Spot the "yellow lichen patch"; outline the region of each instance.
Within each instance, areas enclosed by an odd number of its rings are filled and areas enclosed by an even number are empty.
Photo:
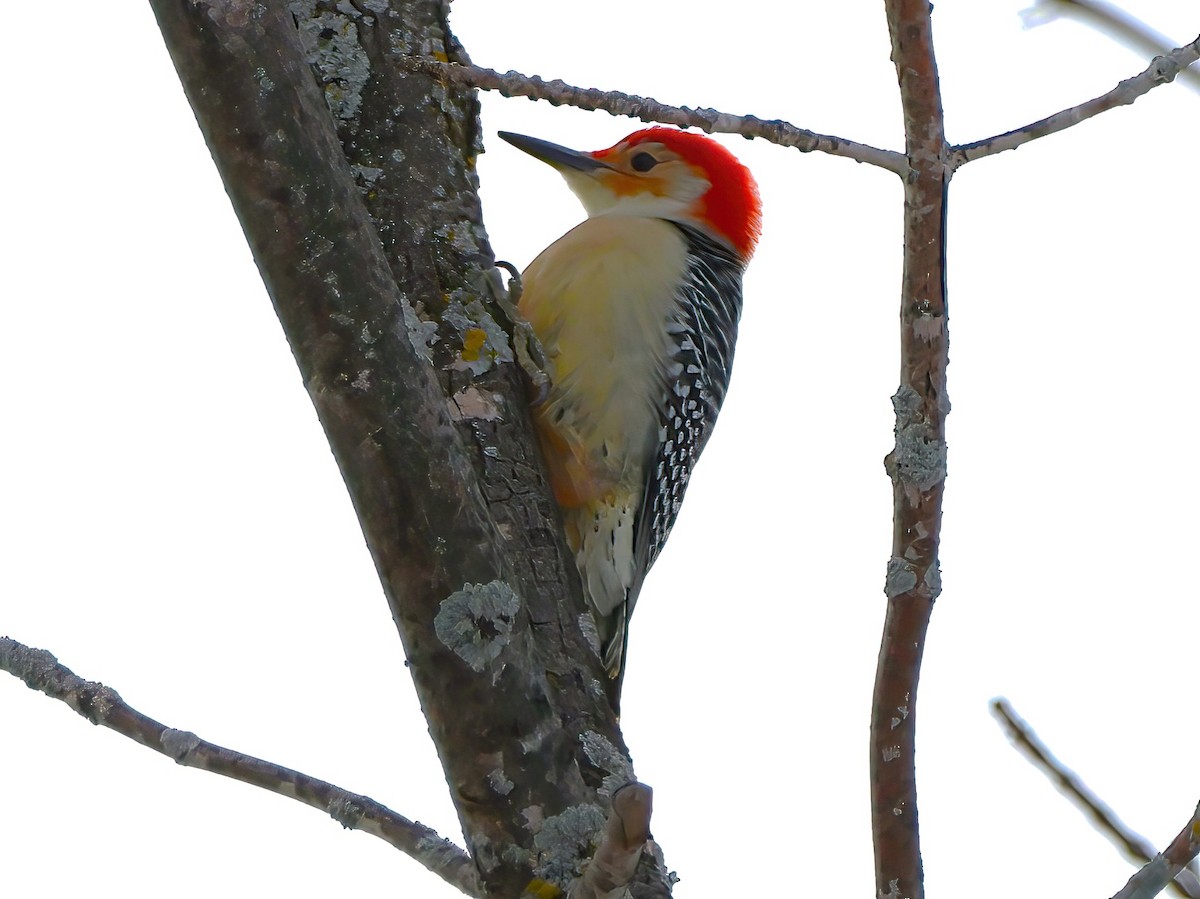
[[[469,362],[477,361],[480,357],[480,351],[486,342],[487,334],[482,328],[470,328],[463,334],[463,347],[461,355],[463,360]]]
[[[559,899],[563,894],[562,890],[553,884],[543,880],[535,878],[526,887],[523,895],[523,899]]]

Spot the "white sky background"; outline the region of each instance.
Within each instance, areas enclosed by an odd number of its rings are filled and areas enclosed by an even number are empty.
[[[0,633],[51,650],[80,675],[102,681],[160,721],[365,793],[462,841],[392,623],[336,467],[146,4],[82,4],[7,46],[8,71],[16,83],[0,148],[5,179],[0,397],[6,417],[0,469]],[[1162,847],[1200,799],[1195,671],[1200,618],[1195,575],[1200,479],[1195,460],[1196,385],[1200,377],[1196,202],[1200,194],[1200,96],[1176,84],[1065,133],[962,169],[951,188],[949,469],[942,554],[945,590],[935,611],[920,687],[918,769],[925,868],[930,895],[1109,897],[1133,871],[1007,743],[986,709],[1002,693],[1129,823]],[[623,724],[640,777],[656,789],[655,830],[686,899],[724,895],[872,895],[866,737],[891,529],[891,491],[881,461],[890,448],[898,359],[901,192],[895,176],[847,161],[726,138],[759,179],[765,203],[764,240],[750,269],[732,392],[669,545],[647,584],[633,622]],[[0,862],[6,895],[85,896],[460,895],[388,846],[270,793],[172,764],[3,676],[0,692]],[[900,114],[881,3],[664,2],[611,6],[457,0],[451,22],[476,63],[771,118],[892,148],[901,147]],[[951,141],[981,139],[1101,93],[1146,62],[1072,21],[1022,31],[1016,2],[942,0],[933,19]],[[484,96],[487,153],[479,165],[488,230],[498,257],[523,265],[583,214],[554,172],[493,137],[502,128],[594,150],[641,126],[599,114]],[[1136,0],[1128,8],[1182,43],[1200,30],[1193,0]]]

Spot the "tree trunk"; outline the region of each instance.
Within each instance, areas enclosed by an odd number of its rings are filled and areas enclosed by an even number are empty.
[[[513,359],[509,325],[489,289],[493,260],[481,219],[473,163],[481,147],[475,93],[399,69],[397,56],[466,59],[447,26],[445,4],[431,1],[263,4],[224,0],[151,0],[167,46],[246,235],[352,498],[393,613],[472,856],[488,895],[517,897],[535,877],[565,885],[604,823],[608,792],[631,777],[628,755],[603,689],[604,676],[572,564],[531,435],[523,382]]]

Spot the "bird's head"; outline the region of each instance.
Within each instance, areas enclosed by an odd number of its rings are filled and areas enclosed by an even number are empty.
[[[498,136],[557,169],[583,204],[589,216],[620,215],[660,218],[693,226],[725,242],[747,262],[753,253],[761,228],[761,206],[757,186],[750,172],[723,145],[702,135],[658,126],[634,132],[610,148],[592,152],[580,152],[535,138],[504,132]]]

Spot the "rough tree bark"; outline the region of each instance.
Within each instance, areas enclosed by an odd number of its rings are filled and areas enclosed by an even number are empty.
[[[503,315],[491,295],[492,257],[481,220],[472,161],[480,149],[475,93],[402,70],[393,60],[406,55],[466,60],[446,25],[447,4],[433,0],[268,4],[222,0],[151,0],[163,36],[246,235],[353,501],[393,613],[466,837],[487,895],[518,897],[535,878],[563,885],[574,876],[604,824],[607,796],[632,776],[626,749],[602,689],[603,670],[530,432],[524,394]],[[647,860],[640,875],[659,895],[669,890],[667,876]]]

